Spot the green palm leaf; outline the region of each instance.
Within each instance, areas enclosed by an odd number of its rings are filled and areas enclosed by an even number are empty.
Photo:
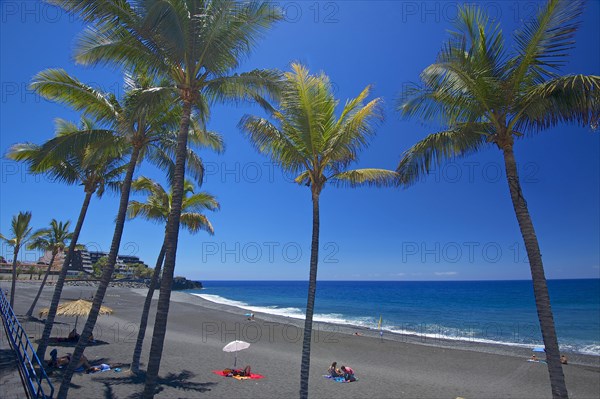
[[[529,85],[542,83],[546,78],[555,76],[555,72],[564,66],[570,49],[574,46],[574,36],[580,22],[579,17],[583,11],[583,2],[579,0],[548,0],[545,6],[541,7],[536,17],[524,24],[523,28],[516,31],[514,37],[517,48],[517,52],[512,62],[514,67],[510,78],[514,92],[518,92],[523,84]]]
[[[422,177],[441,165],[447,160],[462,157],[478,151],[484,146],[489,143],[489,124],[470,123],[458,125],[453,129],[429,135],[409,149],[402,155],[402,159],[397,169],[401,184],[410,185],[419,181]]]
[[[515,129],[521,131],[538,131],[553,127],[561,123],[574,123],[583,126],[589,125],[597,128],[600,115],[600,76],[576,75],[571,75],[554,78],[535,86],[522,97],[515,107],[519,112]]]
[[[132,189],[137,192],[147,195],[146,202],[130,201],[128,207],[128,218],[131,219],[138,217],[161,224],[166,224],[171,210],[172,202],[172,193],[168,193],[160,184],[149,178],[141,176],[132,183]],[[204,192],[194,194],[194,184],[190,181],[186,181],[185,188],[185,194],[182,204],[181,225],[191,232],[195,233],[201,230],[214,234],[213,226],[202,212],[207,210],[216,211],[220,209],[220,205],[214,196]]]
[[[394,172],[389,170],[369,168],[371,169],[360,169],[344,171],[332,176],[328,179],[331,183],[339,187],[347,187],[354,188],[365,185],[379,187],[391,187],[397,185],[398,175]]]

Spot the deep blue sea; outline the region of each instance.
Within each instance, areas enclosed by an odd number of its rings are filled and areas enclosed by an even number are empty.
[[[367,282],[347,281],[343,282],[319,281],[315,309],[315,320],[372,328],[376,329],[381,316],[383,330],[426,337],[443,338],[476,342],[498,343],[525,347],[542,345],[531,281],[405,282]],[[596,355],[600,355],[600,279],[582,280],[548,280],[553,311],[561,350]],[[267,313],[291,317],[304,318],[308,282],[292,281],[203,281],[204,290],[188,291],[214,302],[236,306],[246,311]]]

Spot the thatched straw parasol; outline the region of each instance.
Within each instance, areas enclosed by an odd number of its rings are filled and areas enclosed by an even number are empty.
[[[76,317],[75,328],[76,330],[78,318],[81,316],[88,316],[91,310],[92,302],[84,299],[80,299],[73,301],[69,302],[60,304],[57,309],[56,315],[61,316]],[[101,306],[99,314],[102,315],[109,315],[113,313],[113,310],[110,308],[105,306]],[[48,315],[49,311],[49,308],[44,308],[39,312],[40,317],[44,317]]]

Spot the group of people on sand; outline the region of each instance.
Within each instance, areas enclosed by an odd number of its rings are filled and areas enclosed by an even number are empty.
[[[328,374],[333,378],[343,377],[346,382],[352,382],[357,380],[354,374],[354,370],[351,367],[343,365],[338,369],[337,366],[337,362],[334,361],[328,370]]]
[[[57,368],[62,368],[66,366],[71,362],[72,354],[68,353],[62,356],[58,357],[57,349],[53,349],[50,353],[51,359],[46,362],[48,367]],[[82,354],[74,370],[83,370],[87,373],[92,373],[105,370],[111,367],[107,365],[91,366],[86,356]],[[75,328],[69,333],[67,338],[58,339],[59,341],[76,342],[80,339],[80,335]],[[95,342],[93,335],[90,335],[89,342]]]
[[[564,354],[560,356],[560,363],[564,365],[568,364],[568,358]],[[531,361],[538,362],[540,361],[535,354],[533,354],[530,359]]]
[[[87,373],[94,373],[96,372],[110,370],[111,368],[108,364],[103,364],[96,366],[91,366],[86,356],[82,354],[79,360],[75,369],[77,371],[81,369]],[[56,349],[53,349],[50,353],[51,359],[47,363],[47,367],[58,368],[62,368],[68,366],[71,361],[72,355],[71,353],[67,353],[66,355],[58,357],[58,353]],[[115,371],[120,371],[120,369],[116,367]]]

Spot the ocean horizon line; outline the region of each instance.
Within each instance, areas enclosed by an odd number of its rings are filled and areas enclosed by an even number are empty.
[[[328,279],[319,279],[318,282],[384,282],[382,283],[391,282],[421,282],[434,283],[438,282],[442,283],[451,282],[507,282],[526,281],[531,282],[531,279],[501,279],[497,280],[493,279],[465,280],[388,280],[358,280],[342,279],[338,280]],[[308,280],[268,279],[197,279],[187,278],[192,281],[201,282],[228,282],[232,281],[247,282],[308,282]],[[567,281],[590,280],[600,280],[600,277],[590,277],[588,278],[547,278],[546,281]]]

